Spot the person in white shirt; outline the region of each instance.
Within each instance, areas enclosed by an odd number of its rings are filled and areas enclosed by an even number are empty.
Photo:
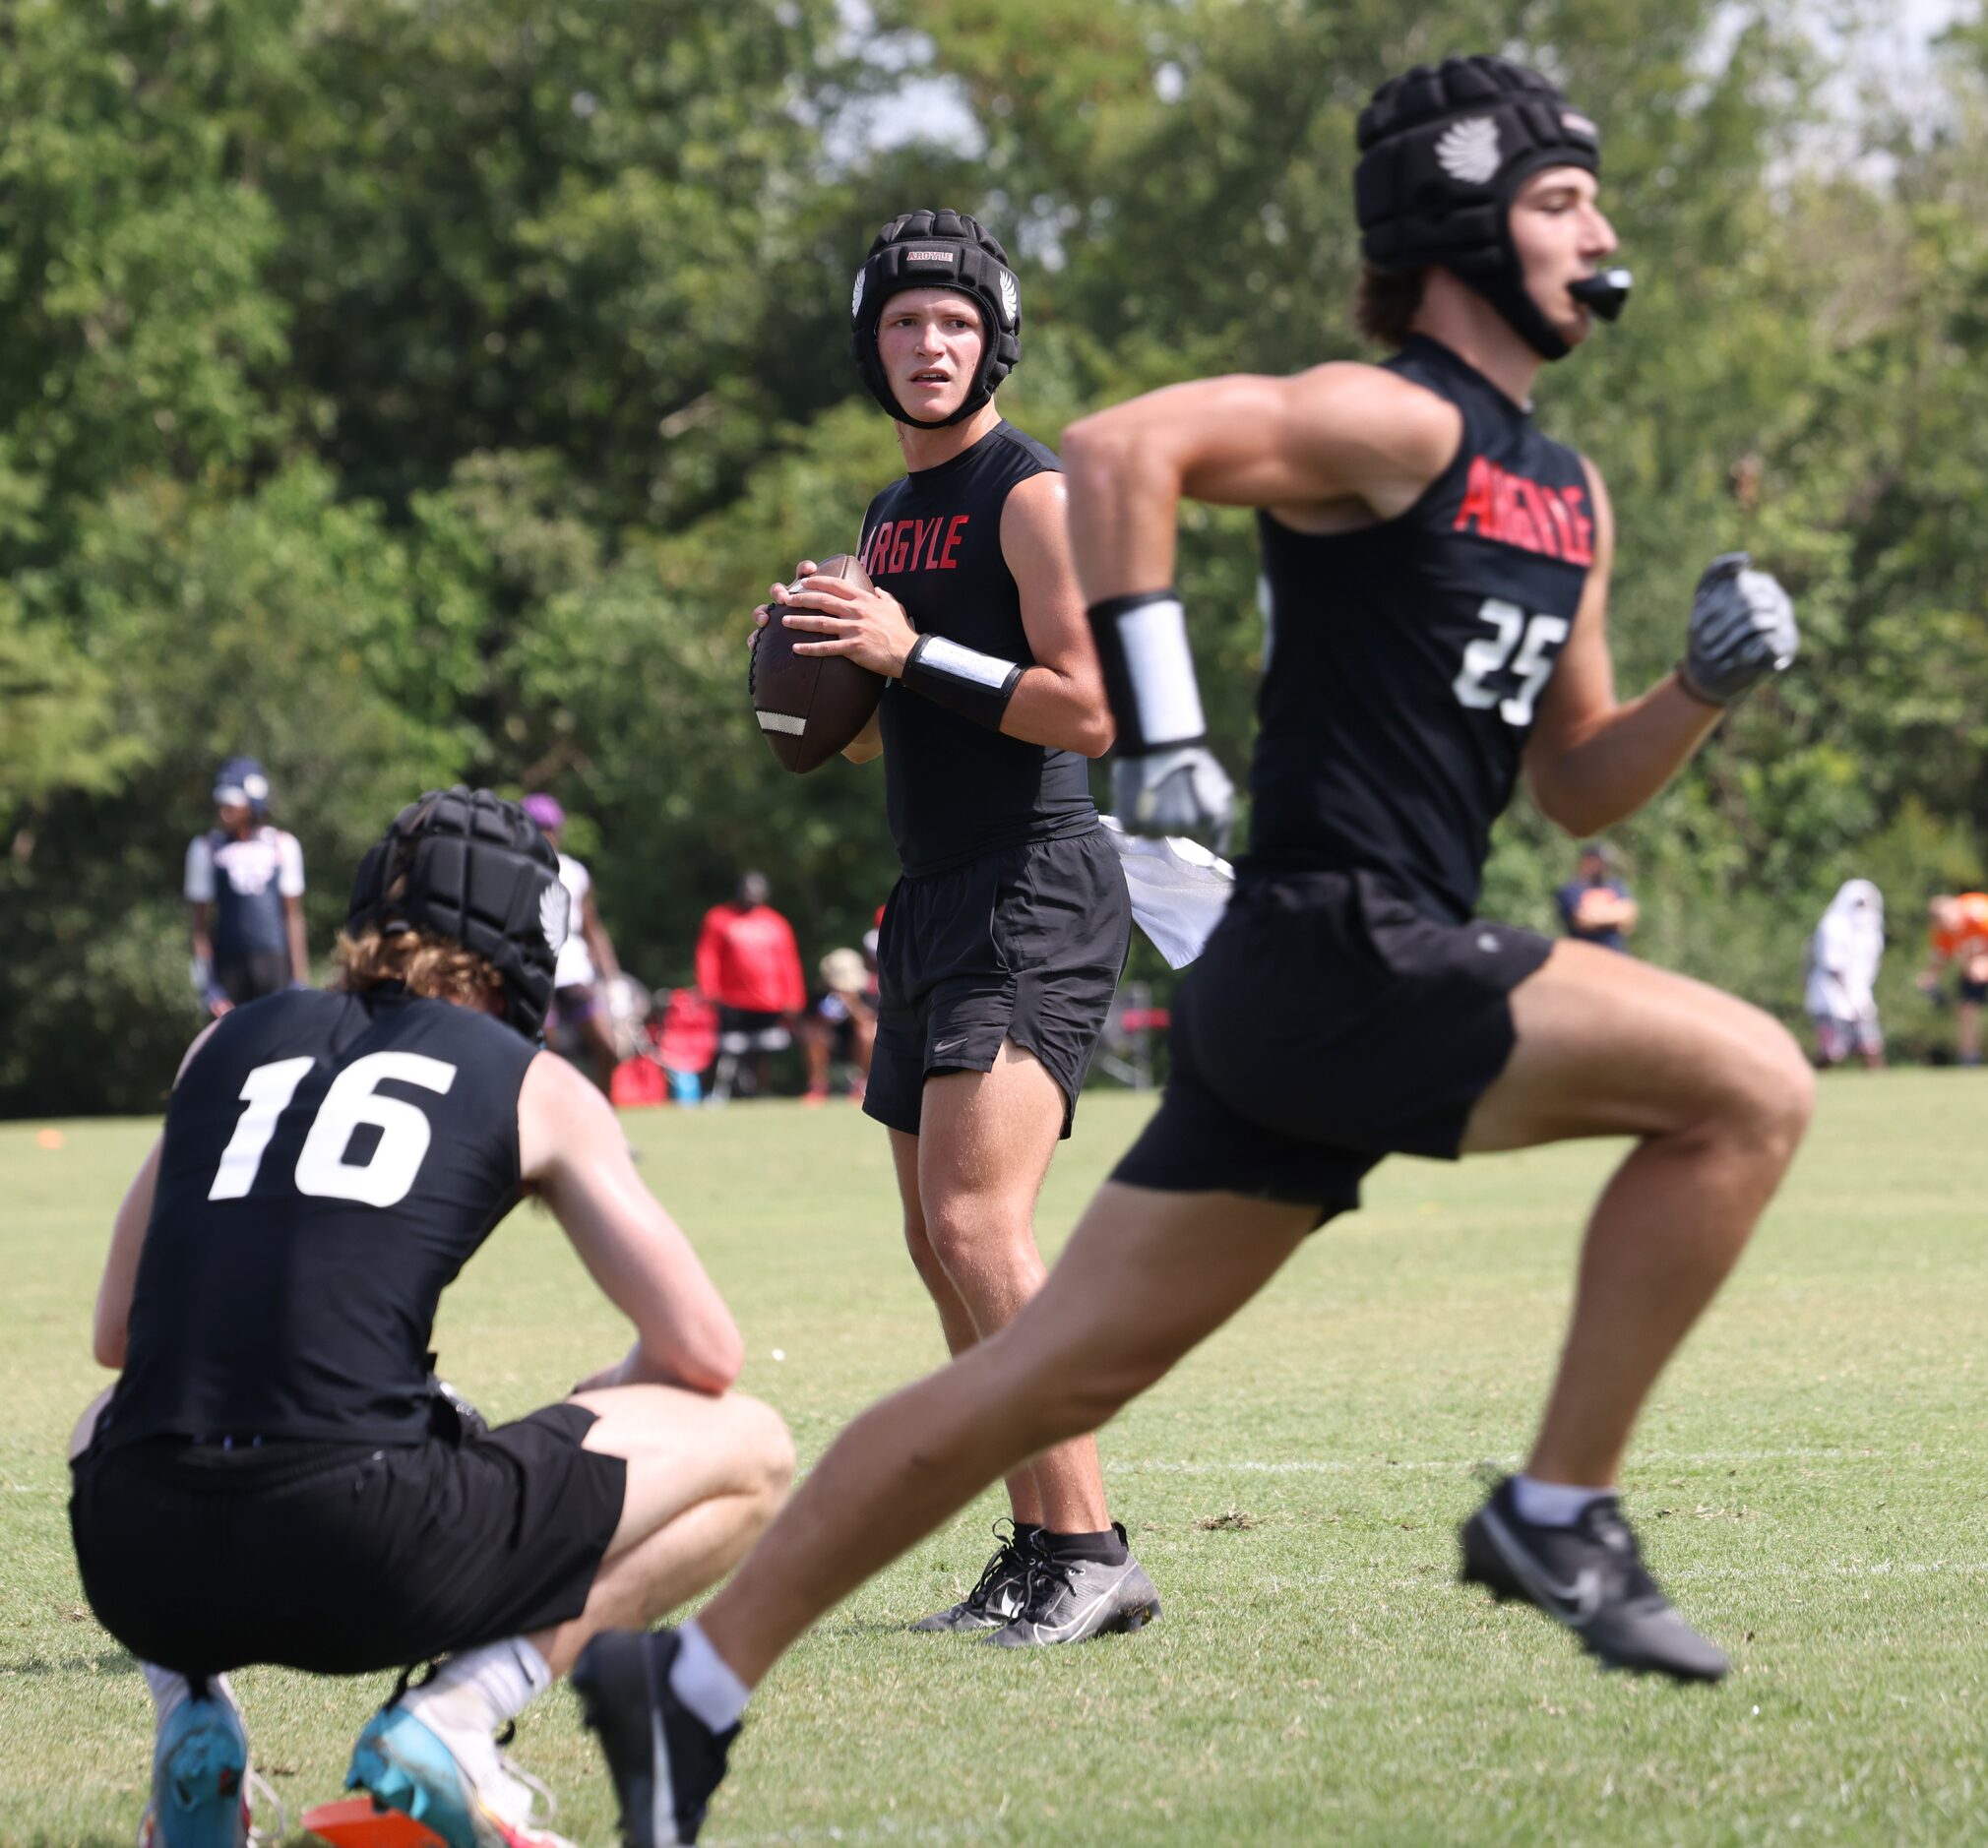
[[[560,951],[554,976],[556,1016],[575,1032],[592,1063],[594,1078],[603,1092],[609,1091],[618,1053],[612,1020],[603,989],[622,975],[614,948],[597,914],[590,874],[585,865],[564,850],[561,838],[565,817],[562,805],[548,793],[528,794],[521,805],[558,853],[560,881],[569,893],[572,926]]]
[[[1805,1007],[1816,1026],[1816,1065],[1825,1069],[1845,1063],[1853,1052],[1867,1069],[1882,1069],[1886,1060],[1873,988],[1884,950],[1884,905],[1880,890],[1868,879],[1850,879],[1842,885],[1812,935],[1807,955]]]
[[[302,903],[305,882],[301,848],[294,836],[269,823],[270,780],[257,761],[237,756],[221,766],[214,787],[217,826],[189,842],[182,889],[190,905],[191,980],[200,1003],[217,1018],[238,1005],[307,983],[308,957]]]

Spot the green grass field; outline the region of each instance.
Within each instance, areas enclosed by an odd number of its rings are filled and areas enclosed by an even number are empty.
[[[1709,1692],[1602,1676],[1545,1621],[1455,1585],[1453,1528],[1478,1497],[1472,1467],[1523,1445],[1561,1326],[1578,1223],[1612,1158],[1600,1144],[1444,1166],[1402,1161],[1383,1169],[1366,1211],[1317,1236],[1262,1300],[1103,1437],[1110,1497],[1166,1600],[1165,1621],[1141,1635],[1037,1655],[901,1633],[901,1624],[971,1582],[998,1504],[985,1500],[833,1615],[763,1690],[706,1839],[716,1844],[849,1842],[1921,1843],[1988,1840],[1988,1076],[1905,1073],[1829,1080],[1808,1148],[1738,1276],[1658,1393],[1626,1485],[1651,1563],[1690,1615],[1733,1652],[1736,1674]],[[83,1606],[66,1532],[63,1439],[99,1379],[88,1356],[89,1308],[111,1211],[152,1127],[81,1123],[44,1147],[33,1125],[0,1126],[0,1844],[128,1843],[149,1775],[150,1705],[132,1663]],[[900,1246],[883,1135],[850,1110],[769,1106],[631,1117],[649,1181],[694,1235],[747,1333],[746,1386],[783,1410],[808,1463],[855,1409],[940,1358],[937,1328]],[[617,1328],[548,1218],[527,1210],[502,1229],[446,1301],[437,1336],[446,1372],[493,1416],[524,1412],[618,1349]],[[238,1676],[258,1757],[294,1814],[337,1791],[351,1734],[389,1686],[253,1670]],[[562,1794],[562,1827],[589,1848],[612,1840],[613,1799],[564,1691],[526,1716],[514,1751]],[[1045,1245],[1057,1241],[1143,1115],[1136,1098],[1092,1094],[1042,1202]]]

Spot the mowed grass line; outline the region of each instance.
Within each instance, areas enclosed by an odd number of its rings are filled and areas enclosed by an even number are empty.
[[[1603,1677],[1544,1621],[1454,1585],[1454,1526],[1476,1500],[1475,1461],[1512,1458],[1526,1439],[1564,1316],[1579,1222],[1617,1151],[1601,1143],[1449,1165],[1392,1162],[1371,1185],[1369,1207],[1313,1239],[1267,1295],[1104,1434],[1111,1501],[1162,1589],[1166,1619],[1140,1637],[1025,1656],[902,1634],[901,1624],[971,1582],[1000,1504],[991,1495],[856,1595],[796,1651],[763,1690],[707,1839],[714,1844],[841,1842],[1939,1843],[1988,1840],[1988,1463],[1981,1334],[1988,1325],[1988,1078],[1960,1072],[1833,1078],[1796,1172],[1732,1285],[1658,1392],[1626,1485],[1651,1559],[1691,1616],[1731,1648],[1738,1672],[1712,1691]],[[0,1383],[0,1844],[125,1843],[145,1793],[150,1706],[126,1657],[82,1607],[66,1531],[62,1437],[99,1378],[87,1357],[88,1310],[109,1216],[152,1126],[60,1124],[61,1148],[39,1147],[33,1126],[0,1126],[0,1247],[8,1297]],[[695,1236],[747,1331],[747,1386],[786,1413],[807,1463],[861,1405],[941,1357],[934,1322],[901,1252],[883,1136],[851,1110],[772,1106],[631,1116],[647,1178]],[[528,1208],[503,1228],[447,1300],[436,1336],[450,1377],[500,1418],[544,1401],[614,1349],[618,1330],[549,1220]],[[252,1670],[239,1677],[259,1756],[295,1812],[335,1792],[352,1732],[389,1686]],[[527,1715],[515,1750],[561,1792],[564,1830],[589,1846],[612,1841],[612,1799],[563,1692]],[[1140,1099],[1090,1095],[1043,1200],[1044,1243],[1056,1243],[1144,1115]]]

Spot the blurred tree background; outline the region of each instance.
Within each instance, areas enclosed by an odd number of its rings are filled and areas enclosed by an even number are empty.
[[[258,755],[308,859],[313,948],[327,952],[358,852],[404,799],[454,778],[560,795],[625,961],[652,984],[687,980],[695,923],[747,863],[765,868],[809,958],[857,937],[895,877],[878,770],[787,777],[757,739],[743,693],[746,611],[797,557],[844,547],[899,456],[844,356],[847,284],[877,222],[915,204],[955,204],[1002,231],[1025,281],[1025,362],[1003,394],[1009,415],[1050,443],[1083,411],[1186,375],[1350,357],[1352,122],[1375,82],[1412,61],[1493,46],[1552,71],[1605,126],[1605,198],[1640,280],[1628,318],[1542,382],[1541,422],[1590,452],[1610,480],[1622,530],[1611,620],[1621,680],[1633,690],[1671,665],[1704,559],[1744,543],[1795,590],[1809,640],[1799,671],[1741,709],[1676,785],[1618,836],[1645,907],[1640,950],[1795,1016],[1805,936],[1843,877],[1875,877],[1894,907],[1883,1001],[1897,1048],[1929,1051],[1940,1023],[1911,990],[1926,893],[1988,875],[1988,31],[1956,28],[1914,106],[1839,103],[1856,40],[1797,30],[1786,9],[1713,0],[957,0],[943,9],[826,0],[5,0],[0,17],[0,1115],[155,1110],[193,1029],[179,867],[222,756]],[[1247,522],[1189,509],[1182,568],[1222,755],[1244,761],[1259,637]],[[1546,929],[1571,848],[1522,802],[1501,832],[1485,908]]]

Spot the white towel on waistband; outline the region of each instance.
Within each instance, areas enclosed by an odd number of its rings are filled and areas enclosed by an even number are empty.
[[[1182,968],[1199,955],[1226,906],[1235,879],[1230,864],[1189,837],[1144,837],[1128,833],[1113,817],[1101,817],[1109,839],[1118,852],[1127,883],[1134,918],[1173,968]]]

